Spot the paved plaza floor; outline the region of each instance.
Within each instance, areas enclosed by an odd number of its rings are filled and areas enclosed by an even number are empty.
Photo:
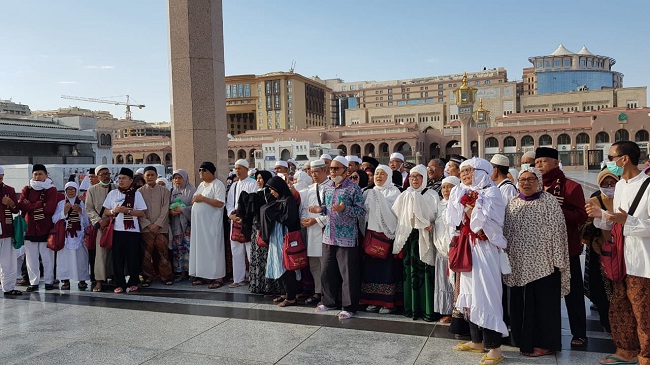
[[[384,315],[360,312],[357,317],[343,321],[337,319],[335,310],[322,314],[315,313],[313,307],[299,306],[282,309],[273,304],[270,297],[248,294],[246,288],[209,290],[182,282],[170,287],[158,284],[134,294],[93,293],[76,291],[43,290],[14,298],[0,298],[0,364],[283,364],[478,364],[480,354],[459,353],[451,350],[458,341],[448,332],[448,326],[409,319],[399,315]],[[587,310],[589,346],[583,350],[571,350],[569,343],[571,338],[565,311],[563,315],[563,350],[555,355],[538,358],[528,358],[520,355],[517,348],[504,346],[505,364],[597,364],[598,359],[613,349],[611,338],[601,330],[596,312]]]

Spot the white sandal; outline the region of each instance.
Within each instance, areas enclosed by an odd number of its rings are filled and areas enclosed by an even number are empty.
[[[347,319],[349,319],[353,317],[353,313],[343,310],[338,314],[338,318],[342,320]]]
[[[315,311],[318,312],[322,312],[329,311],[335,309],[335,308],[325,306],[324,304],[320,304],[316,306]]]

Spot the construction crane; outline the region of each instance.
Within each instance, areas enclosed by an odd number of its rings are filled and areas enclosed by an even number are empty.
[[[112,100],[100,98],[92,98],[73,96],[66,95],[62,95],[61,98],[66,99],[84,101],[92,102],[109,104],[118,105],[126,105],[126,114],[125,118],[128,122],[132,120],[131,108],[132,106],[141,109],[146,106],[142,104],[131,104],[129,95],[125,95],[126,97],[126,102]]]

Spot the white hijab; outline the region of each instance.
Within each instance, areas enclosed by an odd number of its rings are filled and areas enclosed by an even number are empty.
[[[466,185],[462,182],[457,186],[453,188],[450,194],[447,211],[447,219],[448,225],[454,228],[461,224],[465,215],[464,206],[460,203],[460,199],[470,190],[479,191],[489,187],[495,186],[493,181],[491,180],[489,171],[493,168],[491,163],[484,159],[475,157],[461,163],[459,167],[461,170],[468,166],[474,168],[473,176],[471,185]]]
[[[395,232],[397,225],[397,218],[391,208],[400,193],[399,189],[393,184],[389,178],[392,173],[391,169],[385,165],[379,165],[376,170],[381,170],[386,173],[387,177],[382,186],[375,183],[374,189],[367,189],[364,193],[364,203],[366,210],[366,214],[365,218],[368,223],[368,228],[375,230],[376,228],[391,239],[395,238]]]
[[[423,165],[418,165],[410,170],[410,174],[420,174],[423,178],[423,184],[417,189],[410,187],[400,194],[392,208],[397,217],[398,221],[393,252],[395,254],[399,253],[403,248],[413,229],[418,229],[419,233],[419,251],[421,261],[429,265],[434,265],[434,260],[435,254],[432,239],[432,232],[425,229],[434,223],[437,211],[438,195],[434,190],[428,190],[425,194],[421,194],[425,187],[426,169]]]
[[[294,187],[297,191],[301,191],[308,188],[313,182],[312,178],[305,172],[301,170],[294,172]]]

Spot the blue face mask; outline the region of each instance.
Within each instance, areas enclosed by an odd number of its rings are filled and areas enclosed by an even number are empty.
[[[612,173],[617,176],[621,176],[623,172],[624,168],[622,166],[618,166],[616,161],[608,161],[610,162],[606,162],[607,169]]]
[[[521,170],[526,170],[531,167],[531,164],[522,164],[521,166]]]

